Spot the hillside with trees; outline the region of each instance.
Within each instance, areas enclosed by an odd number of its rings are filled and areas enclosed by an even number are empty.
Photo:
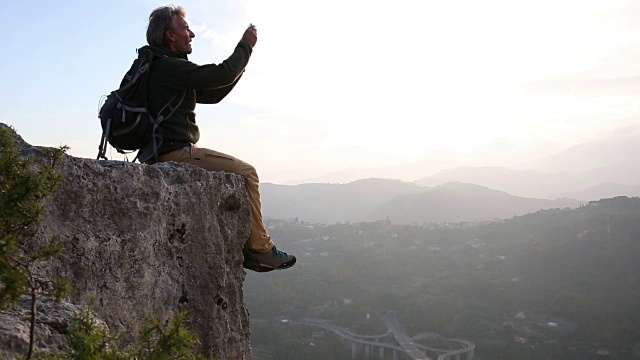
[[[298,255],[299,263],[294,270],[264,275],[248,274],[245,286],[246,301],[253,319],[293,319],[308,317],[328,319],[357,333],[376,334],[386,330],[381,320],[381,310],[394,310],[409,335],[436,332],[448,337],[464,338],[476,343],[476,359],[603,359],[640,359],[640,262],[640,199],[619,197],[590,203],[575,209],[549,209],[496,222],[432,224],[428,226],[394,225],[387,221],[325,225],[307,223],[301,220],[270,220],[270,232],[280,247]],[[345,343],[335,336],[311,340],[317,329],[291,324],[254,323],[252,344],[266,354],[264,358],[295,359],[280,350],[293,346],[308,359],[343,359],[350,355]]]

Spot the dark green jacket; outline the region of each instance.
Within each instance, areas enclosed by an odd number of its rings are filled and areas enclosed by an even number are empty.
[[[189,61],[185,52],[173,52],[163,47],[151,46],[142,47],[139,51],[150,49],[159,56],[154,59],[150,68],[149,79],[148,106],[153,116],[157,116],[159,110],[169,102],[175,94],[179,97],[186,91],[184,100],[177,110],[168,118],[163,121],[160,126],[162,141],[158,151],[159,156],[198,141],[200,136],[196,120],[195,109],[196,103],[214,104],[220,102],[234,87],[242,75],[252,53],[252,48],[243,42],[239,42],[231,56],[220,64],[198,65]]]

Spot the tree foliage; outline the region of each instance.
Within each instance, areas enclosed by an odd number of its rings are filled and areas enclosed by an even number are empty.
[[[50,259],[60,253],[60,248],[55,237],[38,249],[28,249],[29,245],[25,238],[27,230],[39,222],[43,212],[44,200],[53,193],[62,179],[55,169],[67,147],[43,149],[44,156],[38,159],[21,157],[14,143],[15,132],[10,128],[0,126],[0,196],[0,310],[15,301],[29,290],[34,291],[38,286],[34,278],[33,265],[39,261]],[[63,286],[57,289],[58,296],[63,295]]]
[[[63,251],[53,235],[48,242],[40,246],[33,246],[27,240],[27,231],[39,222],[44,210],[44,200],[52,194],[62,179],[61,175],[56,172],[56,166],[67,149],[66,147],[42,149],[43,155],[37,158],[21,157],[15,144],[16,133],[10,127],[1,126],[0,131],[0,202],[0,309],[14,303],[23,295],[27,293],[31,296],[30,319],[30,338],[27,359],[31,358],[33,354],[34,337],[38,296],[43,293],[59,301],[69,289],[64,279],[48,280],[36,270],[39,262],[53,258]]]
[[[394,310],[409,335],[429,332],[476,341],[476,356],[488,358],[537,358],[560,359],[585,358],[602,347],[623,358],[640,339],[640,262],[640,199],[620,197],[598,201],[576,209],[550,209],[498,222],[469,224],[395,225],[384,223],[354,223],[327,225],[275,220],[267,224],[282,248],[297,255],[299,264],[295,271],[282,272],[265,277],[248,274],[245,286],[245,299],[253,317],[268,320],[284,316],[290,319],[309,317],[327,319],[361,334],[378,334],[382,323],[378,309]],[[278,357],[282,342],[276,339],[269,343],[256,336],[252,344],[272,347]],[[526,339],[525,345],[513,342],[515,337]],[[336,355],[344,356],[350,349],[339,349]],[[524,320],[515,318],[521,312],[527,316]],[[555,328],[548,327],[549,322],[560,324]]]
[[[198,343],[197,337],[192,332],[187,329],[188,316],[186,312],[182,311],[177,313],[171,322],[163,324],[158,319],[149,319],[141,334],[140,339],[141,348],[137,352],[136,359],[163,360],[168,360],[179,359],[190,360],[205,359],[200,355],[194,354],[193,349]]]
[[[108,329],[98,322],[91,310],[92,302],[87,307],[73,316],[69,329],[70,349],[62,353],[40,354],[37,359],[46,360],[202,360],[206,357],[195,353],[194,349],[198,343],[197,336],[186,328],[189,319],[187,313],[183,311],[176,314],[174,318],[164,323],[157,319],[150,318],[145,325],[139,337],[136,348],[124,351],[118,350],[115,344],[118,338],[110,333]]]

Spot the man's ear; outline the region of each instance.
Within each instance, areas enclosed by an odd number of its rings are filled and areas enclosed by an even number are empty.
[[[169,29],[170,30],[166,30],[164,35],[167,43],[174,42],[175,42],[175,34]]]

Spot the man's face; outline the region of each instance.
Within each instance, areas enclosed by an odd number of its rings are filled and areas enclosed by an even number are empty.
[[[189,54],[192,52],[191,42],[195,35],[189,28],[188,24],[184,18],[180,16],[174,17],[174,27],[166,32],[166,36],[169,48],[174,51],[183,51]]]

